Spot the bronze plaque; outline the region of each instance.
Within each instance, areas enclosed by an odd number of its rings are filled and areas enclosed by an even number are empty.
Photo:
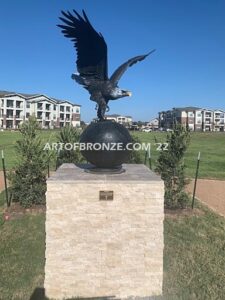
[[[100,191],[99,194],[99,200],[110,201],[114,200],[113,199],[113,191]]]

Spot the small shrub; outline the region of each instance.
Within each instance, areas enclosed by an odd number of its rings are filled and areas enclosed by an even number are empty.
[[[185,208],[189,203],[189,196],[185,192],[185,187],[188,182],[185,178],[185,167],[183,158],[189,144],[190,140],[190,130],[186,129],[180,125],[175,125],[173,131],[167,134],[166,142],[168,143],[168,150],[161,151],[158,158],[156,166],[156,170],[161,176],[164,181],[165,187],[165,206],[168,208]]]
[[[140,151],[138,151],[132,150],[130,153],[129,158],[127,162],[127,163],[134,164],[139,164],[143,163],[143,161]],[[132,135],[132,142],[133,144],[138,143],[139,143],[140,145],[141,141],[138,137]]]
[[[68,143],[74,145],[74,143],[79,143],[80,137],[80,131],[76,128],[72,127],[71,125],[67,125],[61,129],[57,137],[58,142],[63,144],[64,145]],[[83,162],[83,158],[78,148],[73,150],[67,150],[63,148],[63,149],[59,151],[58,158],[57,157],[58,162],[57,164],[58,166],[64,163],[78,163]]]
[[[37,132],[39,128],[38,122],[36,121],[35,117],[31,116],[28,121],[24,122],[20,128],[20,131],[22,135],[22,139],[17,142],[16,146],[19,163],[17,167],[10,173],[9,178],[11,185],[12,200],[20,203],[24,207],[29,207],[35,204],[45,204],[46,180],[46,170],[47,166],[48,158],[47,152],[43,150],[43,146]]]

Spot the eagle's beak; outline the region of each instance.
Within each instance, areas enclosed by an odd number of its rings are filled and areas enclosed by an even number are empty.
[[[127,91],[127,96],[131,97],[132,95],[133,94],[129,91]]]

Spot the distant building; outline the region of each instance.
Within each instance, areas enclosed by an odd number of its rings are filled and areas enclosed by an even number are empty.
[[[111,115],[106,115],[106,119],[109,120],[113,120],[118,123],[121,124],[122,124],[129,127],[130,126],[131,126],[133,121],[131,116],[124,116],[117,114],[113,114]]]
[[[155,118],[151,120],[147,123],[147,127],[151,128],[153,130],[157,130],[159,127],[159,119],[157,118]]]
[[[61,100],[57,99],[41,94],[29,94],[19,93],[4,91],[0,91],[0,128],[8,128],[17,129],[20,123],[28,119],[30,115],[34,115],[37,119],[42,129],[43,128],[50,128],[50,129],[63,127],[68,124],[70,124],[75,127],[80,127],[80,104],[74,104],[66,100]]]
[[[191,131],[224,131],[225,115],[225,111],[221,110],[212,110],[203,108],[193,107],[185,107],[181,108],[174,108],[171,110],[159,112],[159,127],[166,129],[171,129],[175,123],[178,123],[188,127]]]

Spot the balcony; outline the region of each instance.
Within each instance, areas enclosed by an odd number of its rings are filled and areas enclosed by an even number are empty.
[[[224,114],[222,113],[215,113],[215,118],[224,118]]]
[[[21,101],[16,101],[16,109],[18,109],[22,110],[23,108],[23,102]]]
[[[46,112],[45,117],[46,120],[50,120],[51,116],[52,115],[48,112]]]
[[[14,101],[12,100],[7,100],[6,107],[8,108],[12,108],[13,110],[14,106]]]
[[[16,115],[16,119],[23,119],[23,115]]]
[[[37,119],[42,119],[42,113],[38,113],[37,115]]]
[[[43,105],[39,103],[38,102],[37,109],[38,110],[40,110],[38,111],[43,110]]]

